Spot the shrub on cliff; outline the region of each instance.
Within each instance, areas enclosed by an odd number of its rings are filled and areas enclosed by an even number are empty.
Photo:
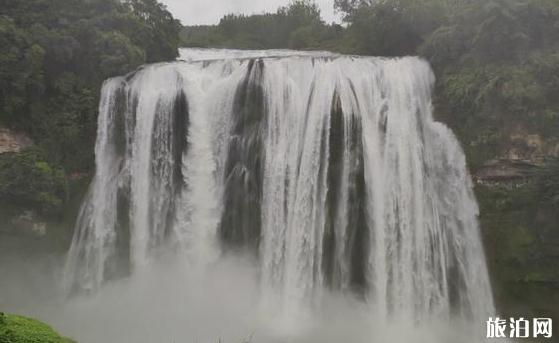
[[[5,208],[16,206],[36,208],[43,215],[49,216],[59,214],[67,193],[65,176],[62,170],[52,166],[46,161],[44,153],[35,148],[31,148],[19,153],[0,154],[0,204]]]

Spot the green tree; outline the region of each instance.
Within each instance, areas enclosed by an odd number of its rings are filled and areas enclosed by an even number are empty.
[[[352,50],[361,54],[391,56],[414,55],[427,36],[435,30],[446,20],[448,5],[445,0],[430,0],[426,1],[412,0],[397,0],[357,1],[345,0],[336,2],[335,6],[341,11],[345,13],[344,20],[349,23],[348,34],[354,46]]]
[[[155,0],[128,0],[124,3],[127,4],[136,18],[142,23],[142,27],[138,30],[134,32],[127,32],[132,36],[132,40],[138,45],[143,47],[146,53],[146,61],[149,63],[165,60],[170,60],[175,59],[178,55],[179,34],[181,26],[179,21],[174,18],[164,5]]]
[[[25,133],[32,138],[40,155],[29,152],[1,157],[4,162],[0,163],[1,189],[0,200],[7,204],[16,204],[24,209],[35,209],[39,212],[46,213],[61,206],[65,199],[62,193],[50,187],[57,184],[60,175],[90,172],[93,168],[93,149],[95,140],[98,99],[101,85],[105,78],[128,73],[145,63],[166,61],[175,59],[178,53],[180,23],[174,19],[162,4],[154,0],[128,0],[124,1],[106,0],[6,0],[2,4],[0,22],[0,125]]]
[[[42,215],[51,215],[59,213],[66,196],[66,183],[65,176],[62,170],[52,166],[46,161],[45,154],[37,149],[30,149],[18,154],[8,154],[0,155],[0,202],[4,208],[18,206],[31,206],[37,209]]]
[[[6,47],[0,55],[0,123],[18,129],[24,129],[28,127],[30,118],[30,104],[28,100],[41,95],[44,91],[43,82],[43,62],[45,53],[41,46],[34,43],[26,32],[17,28],[14,22],[9,18],[0,16],[0,46]]]
[[[288,5],[278,8],[276,12],[256,15],[244,15],[228,14],[222,18],[217,26],[189,27],[183,29],[181,35],[184,46],[264,49],[284,49],[288,48],[301,49],[318,49],[327,45],[334,48],[333,41],[340,38],[340,26],[334,25],[326,25],[321,18],[319,6],[312,0],[292,0]]]

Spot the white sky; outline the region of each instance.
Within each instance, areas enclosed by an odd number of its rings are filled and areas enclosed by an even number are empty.
[[[290,0],[159,0],[166,5],[175,18],[179,18],[184,25],[217,24],[223,15],[231,13],[237,13],[250,14],[268,12],[274,12],[279,7],[288,4]],[[334,12],[333,5],[334,0],[314,0],[320,6],[322,18],[328,23],[335,21],[340,21]]]

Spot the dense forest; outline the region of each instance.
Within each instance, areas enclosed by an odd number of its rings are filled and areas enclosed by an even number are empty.
[[[437,76],[435,88],[435,115],[456,132],[466,152],[475,181],[481,212],[480,218],[498,303],[510,313],[559,315],[559,272],[556,267],[559,262],[559,95],[559,0],[335,0],[335,6],[343,16],[344,25],[324,23],[318,8],[311,0],[295,0],[273,13],[254,15],[226,15],[216,26],[183,27],[157,0],[5,0],[0,11],[0,126],[29,136],[34,144],[18,153],[0,153],[0,215],[6,223],[26,209],[53,222],[74,221],[77,204],[84,191],[74,184],[83,177],[87,183],[92,170],[99,88],[107,77],[125,74],[145,63],[173,60],[178,56],[178,46],[254,49],[282,48],[335,51],[347,54],[385,56],[419,55],[430,62]]]
[[[108,77],[129,73],[142,64],[176,59],[180,24],[157,0],[129,0],[120,2],[112,0],[8,0],[3,2],[0,12],[0,44],[2,48],[0,55],[0,126],[28,135],[35,144],[17,154],[9,153],[0,155],[0,204],[4,216],[16,213],[23,208],[30,208],[39,215],[49,217],[60,217],[65,204],[69,202],[68,182],[92,171],[99,91],[102,83]]]
[[[307,1],[293,1],[287,6],[279,8],[276,13],[269,13],[249,16],[232,14],[224,16],[216,26],[199,26],[185,27],[181,32],[181,45],[189,47],[211,47],[249,49],[327,49],[336,51],[340,50],[339,45],[342,41],[343,27],[337,24],[327,25],[322,20],[319,8],[315,3]]]

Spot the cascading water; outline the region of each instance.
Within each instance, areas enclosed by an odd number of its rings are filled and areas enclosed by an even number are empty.
[[[78,221],[65,272],[66,288],[94,290],[113,277],[139,271],[162,250],[176,249],[201,269],[222,253],[247,251],[259,261],[262,299],[278,298],[288,314],[319,301],[323,290],[357,295],[368,303],[378,320],[397,318],[410,323],[459,318],[481,325],[495,311],[476,217],[478,212],[463,152],[450,130],[432,119],[431,93],[434,78],[428,64],[417,58],[385,59],[284,51],[222,51],[189,49],[182,52],[182,61],[147,66],[126,77],[107,80],[102,91],[96,150],[96,173]]]

